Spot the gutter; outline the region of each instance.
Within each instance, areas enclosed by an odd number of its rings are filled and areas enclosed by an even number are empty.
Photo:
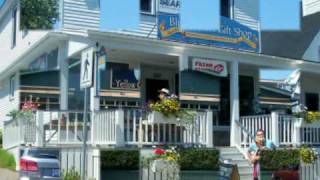
[[[103,41],[107,39],[115,40],[118,42],[124,42],[129,41],[135,44],[142,45],[149,45],[152,43],[154,47],[169,48],[173,50],[171,55],[179,56],[188,52],[188,56],[189,55],[200,53],[204,55],[203,58],[215,58],[215,56],[220,56],[216,53],[231,54],[235,56],[230,59],[225,59],[221,58],[216,60],[222,60],[228,62],[237,61],[240,63],[249,64],[259,66],[267,66],[271,68],[284,68],[288,69],[299,68],[303,67],[301,70],[314,73],[319,73],[320,62],[312,62],[300,59],[295,59],[275,56],[263,54],[259,54],[251,52],[245,51],[241,51],[230,49],[212,46],[197,45],[184,43],[180,42],[167,41],[156,39],[150,39],[143,37],[135,36],[112,32],[105,31],[105,32],[93,30],[88,30],[88,37]],[[241,55],[250,56],[250,58],[240,57],[238,56]],[[279,63],[283,65],[279,67]],[[203,53],[198,51],[205,51]],[[209,54],[210,57],[206,56]]]
[[[4,80],[8,75],[14,73],[18,68],[26,62],[22,60],[22,59],[29,55],[33,50],[37,48],[44,43],[52,39],[59,41],[60,40],[67,39],[68,37],[69,36],[60,32],[48,32],[46,35],[37,41],[32,45],[28,48],[28,50],[23,53],[10,63],[10,65],[5,68],[1,73],[0,71],[0,82]]]

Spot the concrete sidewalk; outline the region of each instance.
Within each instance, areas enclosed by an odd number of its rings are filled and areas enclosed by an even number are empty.
[[[18,180],[19,178],[19,174],[16,172],[6,169],[4,169],[0,168],[0,180]]]

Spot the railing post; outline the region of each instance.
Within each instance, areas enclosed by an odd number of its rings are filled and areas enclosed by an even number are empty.
[[[96,145],[95,141],[96,137],[95,139],[96,131],[96,124],[95,126],[96,120],[96,113],[97,112],[93,111],[91,113],[91,128],[90,126],[91,132],[91,140],[88,141],[91,141],[92,146],[95,146]]]
[[[99,170],[101,170],[100,161],[101,156],[100,149],[98,149],[94,148],[92,151],[93,165],[94,163],[93,172],[93,178],[96,180],[100,180],[101,171]]]
[[[115,122],[116,128],[116,132],[115,132],[116,137],[115,141],[116,139],[116,146],[124,146],[125,142],[124,137],[124,113],[123,109],[118,109],[117,111],[116,109],[115,116],[116,122]]]
[[[279,145],[279,116],[278,112],[272,112],[271,115],[271,126],[272,124],[271,131],[271,138],[273,139],[271,139],[275,146],[278,147]]]
[[[293,136],[293,140],[292,138],[293,142],[292,142],[295,146],[299,146],[301,143],[300,130],[302,126],[303,118],[294,118],[294,126],[293,131],[294,129]]]
[[[43,119],[43,112],[41,111],[37,111],[36,114],[36,140],[35,145],[38,147],[42,147],[44,144],[44,136]]]
[[[206,126],[206,147],[208,148],[212,148],[213,146],[213,112],[211,111],[207,111],[206,116],[207,121]]]

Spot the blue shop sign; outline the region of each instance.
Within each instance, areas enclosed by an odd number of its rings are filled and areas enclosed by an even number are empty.
[[[237,22],[225,17],[221,17],[220,30],[218,31],[182,31],[180,28],[180,18],[178,14],[162,13],[158,15],[158,37],[160,40],[164,40],[181,42],[193,44],[208,45],[232,49],[248,51],[260,53],[259,38],[259,32],[251,29]]]

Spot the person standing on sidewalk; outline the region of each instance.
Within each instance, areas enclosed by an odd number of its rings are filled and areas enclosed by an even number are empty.
[[[250,161],[253,165],[253,179],[256,180],[261,180],[260,175],[260,155],[261,151],[266,149],[270,149],[271,150],[276,148],[272,142],[272,141],[265,139],[265,135],[264,130],[260,129],[256,131],[255,138],[255,143],[251,144],[248,151],[248,157]]]

